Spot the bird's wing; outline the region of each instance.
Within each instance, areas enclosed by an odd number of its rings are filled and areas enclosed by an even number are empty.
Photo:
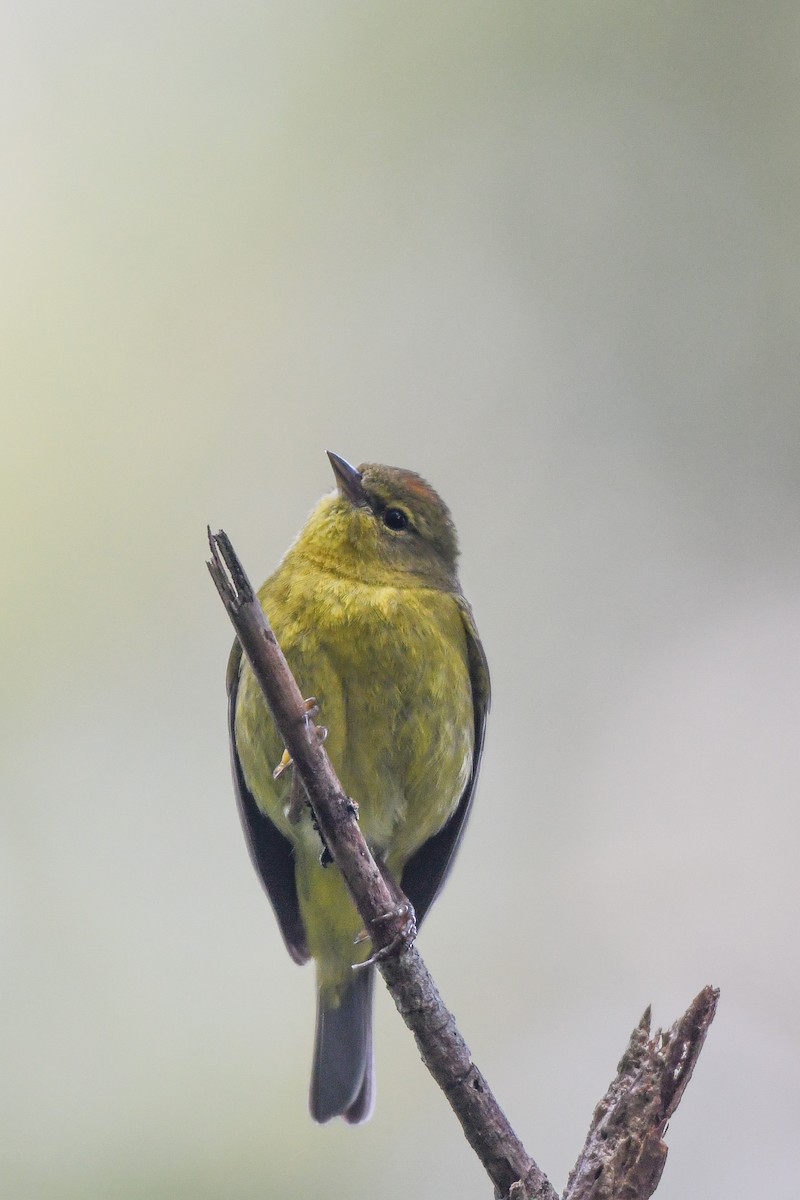
[[[304,963],[309,957],[306,933],[300,912],[296,887],[293,850],[291,844],[260,809],[246,783],[236,746],[235,727],[236,707],[242,657],[241,647],[237,639],[233,646],[227,668],[228,720],[232,771],[239,812],[250,856],[271,903],[288,950],[295,962]]]
[[[466,635],[468,662],[472,691],[475,731],[472,770],[467,785],[453,814],[443,828],[431,838],[409,859],[402,873],[401,888],[414,907],[418,926],[442,887],[454,859],[471,807],[477,781],[485,734],[486,720],[490,704],[490,677],[486,658],[469,604],[461,595],[454,595],[461,613]]]

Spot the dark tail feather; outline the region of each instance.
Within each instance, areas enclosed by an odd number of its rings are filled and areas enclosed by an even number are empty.
[[[374,967],[365,967],[354,970],[337,1008],[328,1005],[318,993],[317,1021],[310,1095],[310,1110],[313,1118],[321,1123],[340,1115],[351,1125],[366,1120],[371,1114],[374,1097],[374,1085],[372,1043],[372,1002]]]

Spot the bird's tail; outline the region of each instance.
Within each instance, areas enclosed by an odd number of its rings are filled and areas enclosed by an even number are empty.
[[[368,966],[352,971],[335,1004],[322,988],[318,989],[317,1021],[310,1093],[310,1112],[315,1121],[322,1123],[341,1115],[348,1123],[355,1124],[365,1120],[371,1115],[374,1101],[374,1079],[372,1045],[372,1002],[374,967]]]

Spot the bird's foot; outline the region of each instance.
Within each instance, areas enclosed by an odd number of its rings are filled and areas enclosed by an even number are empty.
[[[413,907],[408,901],[404,900],[372,921],[372,927],[380,927],[380,945],[365,962],[355,964],[353,970],[369,966],[399,954],[412,946],[417,935],[416,918]],[[376,940],[364,929],[355,940],[356,945],[368,940]]]
[[[314,718],[319,715],[320,709],[316,697],[310,697],[304,700],[304,706],[305,710],[303,719],[307,729],[312,722]]]
[[[297,774],[293,772],[292,781],[289,800],[285,808],[285,814],[290,823],[294,825],[298,824],[308,802],[305,789]],[[286,771],[289,767],[293,767],[293,760],[287,749],[284,749],[280,762],[273,772],[273,779],[277,781]],[[304,701],[305,708],[304,719],[308,727],[320,710],[317,701],[313,696]],[[326,741],[328,730],[324,726],[313,727],[319,741]]]
[[[320,711],[318,703],[315,697],[310,697],[304,701],[305,710],[303,720],[308,728]],[[280,762],[273,771],[273,779],[278,780],[293,763],[291,756],[286,748],[284,750]],[[325,726],[314,727],[318,739],[324,742],[329,732]]]
[[[273,780],[277,781],[285,772],[289,767],[293,765],[293,761],[289,753],[285,748],[280,761],[272,773]]]

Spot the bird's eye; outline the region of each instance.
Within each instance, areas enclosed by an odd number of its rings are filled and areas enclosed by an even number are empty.
[[[383,522],[390,530],[399,531],[408,528],[409,524],[409,519],[406,513],[402,509],[390,507],[383,512]]]

